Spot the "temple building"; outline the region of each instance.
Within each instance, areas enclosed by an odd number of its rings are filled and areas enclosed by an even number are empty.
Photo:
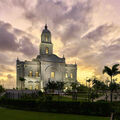
[[[26,61],[20,61],[18,58],[16,61],[17,82],[16,84],[18,89],[21,89],[21,84],[23,89],[24,88],[25,89],[26,88],[31,90],[36,89],[42,90],[45,86],[48,81],[58,81],[66,83],[66,86],[69,87],[69,85],[73,82],[77,82],[77,64],[66,64],[64,56],[61,58],[54,54],[53,51],[53,45],[51,39],[51,33],[48,29],[46,24],[45,27],[42,32],[41,36],[40,51],[38,56],[30,61],[24,60]],[[19,78],[24,78],[24,81],[20,81],[22,80]]]

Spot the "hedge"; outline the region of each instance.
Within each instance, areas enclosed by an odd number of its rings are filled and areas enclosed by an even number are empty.
[[[17,109],[28,110],[44,112],[51,112],[62,113],[75,114],[86,115],[103,116],[110,116],[111,112],[114,112],[113,105],[111,103],[99,102],[57,102],[53,101],[49,102],[44,102],[32,100],[15,100],[1,99],[0,101],[0,105],[5,107]]]

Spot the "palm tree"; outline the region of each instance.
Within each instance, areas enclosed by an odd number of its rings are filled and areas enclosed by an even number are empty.
[[[56,82],[57,86],[57,90],[59,91],[62,91],[64,88],[64,82],[60,82],[58,81]]]
[[[23,89],[22,87],[23,85],[23,81],[24,83],[25,79],[24,77],[20,77],[19,79],[21,82],[21,91]]]
[[[92,80],[90,79],[89,79],[85,81],[89,83],[88,97],[88,101],[89,101],[90,95],[90,84]]]
[[[57,88],[57,85],[55,81],[48,81],[48,84],[47,82],[45,89],[44,87],[45,91],[52,93],[54,93]]]
[[[62,92],[64,88],[64,82],[60,82],[58,81],[56,82],[57,88],[58,98],[58,102],[60,97],[60,92]]]
[[[72,98],[73,100],[77,100],[77,89],[78,83],[76,82],[72,82],[70,86],[72,87]]]
[[[110,76],[111,82],[112,85],[113,81],[113,77],[119,74],[120,74],[120,72],[118,68],[119,64],[116,64],[112,66],[112,68],[107,67],[109,66],[104,66],[103,73],[104,74],[105,73]],[[112,92],[113,92],[111,88],[110,91],[111,92],[110,95],[111,103],[112,101]]]

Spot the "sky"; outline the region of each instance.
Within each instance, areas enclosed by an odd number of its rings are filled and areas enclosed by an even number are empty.
[[[11,88],[16,86],[16,62],[17,56],[21,60],[30,60],[34,58],[39,54],[40,36],[45,24],[47,23],[48,27],[52,34],[52,42],[54,46],[54,53],[61,57],[64,55],[68,64],[76,62],[78,66],[77,71],[77,80],[82,83],[85,83],[85,80],[94,76],[98,77],[102,80],[106,78],[102,75],[102,71],[105,65],[111,66],[116,63],[120,63],[120,11],[119,13],[120,7],[120,0],[0,0],[0,84],[7,88]]]

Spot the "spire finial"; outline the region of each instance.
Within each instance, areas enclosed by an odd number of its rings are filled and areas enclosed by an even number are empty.
[[[45,24],[45,29],[47,29],[47,24]]]

